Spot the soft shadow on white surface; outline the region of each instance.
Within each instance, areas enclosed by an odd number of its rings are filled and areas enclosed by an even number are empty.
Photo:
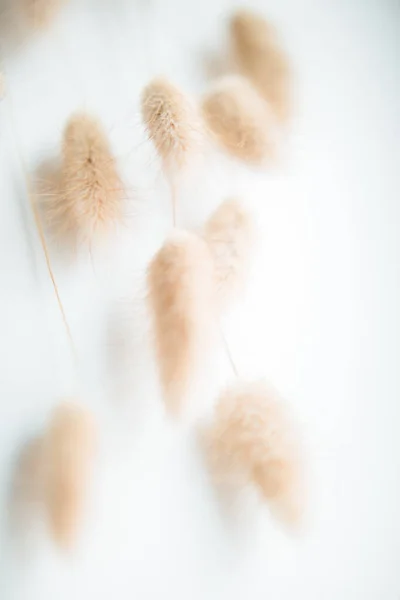
[[[399,5],[391,0],[315,1],[276,0],[252,2],[280,26],[295,66],[299,110],[285,160],[278,172],[259,175],[211,154],[180,188],[181,224],[197,227],[226,195],[241,194],[258,221],[260,233],[258,252],[246,296],[224,320],[224,330],[243,376],[266,376],[290,401],[302,427],[310,463],[310,507],[307,530],[295,541],[278,531],[266,511],[248,515],[246,502],[236,523],[223,520],[198,450],[191,421],[173,425],[163,414],[146,325],[143,278],[146,265],[170,228],[168,188],[152,148],[146,143],[139,117],[139,92],[150,77],[163,72],[194,94],[206,90],[204,56],[224,48],[223,20],[236,3],[225,0],[190,3],[186,1],[73,0],[49,32],[29,39],[19,49],[2,48],[8,93],[0,105],[0,274],[1,391],[0,422],[0,600],[129,599],[253,600],[305,598],[312,600],[394,600],[400,596],[400,449],[399,368],[399,190],[400,88],[398,75],[400,19]],[[129,225],[111,240],[109,250],[97,256],[95,273],[86,255],[68,266],[55,258],[54,266],[80,358],[81,399],[97,413],[102,440],[84,530],[75,555],[65,558],[55,552],[43,526],[35,535],[32,552],[24,555],[8,534],[7,503],[14,464],[23,444],[42,427],[49,410],[60,398],[76,391],[73,364],[26,197],[26,183],[16,143],[30,172],[57,152],[65,120],[76,108],[91,110],[103,120],[120,163],[129,194]],[[210,396],[231,374],[225,357],[217,355]]]

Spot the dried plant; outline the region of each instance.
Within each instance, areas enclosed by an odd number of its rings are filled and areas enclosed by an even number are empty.
[[[201,122],[196,107],[189,97],[177,87],[164,78],[156,78],[149,83],[143,91],[141,100],[142,108],[142,117],[149,136],[153,142],[163,162],[164,167],[171,186],[174,227],[176,224],[176,200],[175,177],[183,168],[188,166],[193,158],[200,153],[202,141],[202,131]]]
[[[63,140],[61,173],[55,190],[48,198],[45,204],[46,218],[59,236],[90,243],[93,239],[101,237],[121,220],[123,215],[123,186],[118,173],[116,161],[112,154],[108,140],[99,122],[88,114],[78,113],[71,117],[66,127]]]
[[[257,165],[264,164],[275,157],[276,149],[274,126],[270,111],[264,100],[257,91],[244,77],[232,76],[221,79],[213,90],[205,97],[202,104],[203,114],[209,129],[223,148],[231,155],[251,165]]]
[[[149,268],[148,277],[149,301],[153,319],[156,348],[161,382],[168,411],[176,415],[181,411],[185,398],[203,360],[212,336],[214,309],[214,295],[213,264],[207,244],[198,236],[184,231],[177,231],[164,245],[154,258]]]
[[[45,502],[52,534],[56,543],[62,548],[67,549],[71,547],[75,540],[83,512],[86,488],[91,468],[94,447],[95,431],[94,425],[91,415],[82,408],[70,403],[64,403],[56,409],[43,442],[43,453],[45,480]]]
[[[142,116],[150,137],[155,145],[162,159],[167,165],[181,167],[186,163],[192,153],[198,150],[200,135],[200,124],[195,105],[191,101],[180,89],[164,78],[155,78],[144,88],[142,95]]]
[[[298,443],[293,425],[281,400],[263,382],[253,382],[249,383],[238,381],[222,393],[218,401],[213,421],[207,433],[208,450],[211,469],[216,481],[233,480],[239,484],[244,482],[255,485],[262,496],[279,518],[291,525],[299,524],[302,514],[302,469]]]
[[[291,100],[290,93],[291,75],[289,63],[286,55],[280,44],[278,36],[273,26],[260,16],[249,10],[240,10],[232,17],[230,26],[234,55],[240,69],[243,74],[249,78],[269,104],[277,117],[282,122],[286,122],[290,116],[291,110]]]

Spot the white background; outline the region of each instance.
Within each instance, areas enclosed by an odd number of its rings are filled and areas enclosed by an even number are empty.
[[[162,72],[195,96],[204,92],[209,84],[206,65],[226,48],[224,19],[235,5],[230,0],[90,0],[74,0],[48,31],[15,44],[16,34],[7,26],[3,32],[2,67],[6,77],[6,97],[0,104],[0,366],[0,600],[122,599],[218,599],[397,600],[400,596],[400,548],[399,269],[400,9],[397,0],[261,0],[253,3],[278,25],[292,59],[296,79],[297,115],[279,168],[266,174],[251,173],[211,151],[180,184],[180,225],[198,226],[227,194],[241,195],[257,219],[261,235],[251,279],[245,297],[224,321],[224,329],[241,374],[247,377],[266,376],[290,402],[304,436],[309,462],[309,513],[304,533],[294,540],[278,529],[265,510],[248,511],[246,501],[228,518],[216,501],[199,454],[193,422],[171,423],[162,413],[145,321],[143,275],[146,264],[171,227],[168,189],[152,148],[145,141],[139,118],[139,91],[152,76]],[[57,156],[65,120],[79,107],[98,114],[108,131],[128,189],[130,226],[112,239],[109,248],[94,255],[94,270],[86,254],[67,258],[52,244],[53,263],[79,355],[79,375],[77,379],[29,207],[27,189],[39,164]],[[66,558],[54,549],[39,515],[18,536],[10,527],[10,490],[16,459],[24,444],[43,426],[50,409],[63,397],[78,394],[99,419],[99,453],[83,530],[74,553]],[[201,390],[206,405],[231,373],[222,351],[216,350],[214,375]]]

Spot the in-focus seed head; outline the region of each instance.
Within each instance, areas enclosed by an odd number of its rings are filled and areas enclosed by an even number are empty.
[[[144,88],[141,99],[142,117],[150,138],[153,142],[161,158],[168,167],[182,167],[189,161],[193,154],[198,152],[201,145],[201,127],[196,108],[189,97],[184,94],[181,90],[166,79],[161,77],[153,80]]]
[[[118,173],[116,161],[112,153],[108,139],[100,123],[92,117],[83,113],[77,113],[71,117],[64,131],[62,150],[62,163],[60,175],[56,188],[45,204],[46,217],[49,224],[60,237],[72,238],[78,241],[91,242],[93,238],[98,238],[109,232],[123,218],[123,185]]]

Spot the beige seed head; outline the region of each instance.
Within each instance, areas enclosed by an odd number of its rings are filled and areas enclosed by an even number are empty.
[[[248,274],[254,235],[254,228],[252,220],[238,200],[230,199],[222,203],[212,215],[206,224],[204,231],[204,237],[210,249],[213,258],[219,308],[223,308],[232,301],[243,288]]]
[[[45,205],[47,220],[59,236],[89,242],[95,237],[101,237],[123,218],[123,185],[119,176],[115,159],[111,152],[108,140],[99,122],[92,117],[83,113],[77,113],[71,117],[64,132],[62,154],[62,165],[58,186]]]
[[[51,531],[55,541],[61,548],[68,549],[74,543],[83,514],[85,496],[87,483],[90,474],[94,448],[95,430],[92,418],[84,409],[70,403],[65,403],[58,407],[55,411],[43,443],[45,478],[45,490],[46,504]]]
[[[213,328],[214,304],[214,276],[212,260],[206,243],[196,235],[178,230],[164,245],[154,258],[149,268],[148,277],[149,300],[153,321],[159,372],[167,409],[171,413],[176,414],[180,412],[191,385],[195,379],[209,345]]]
[[[238,482],[246,481],[256,486],[264,499],[281,519],[292,525],[301,521],[302,505],[301,483],[302,473],[298,444],[293,425],[281,400],[262,382],[237,382],[222,393],[218,401],[213,422],[208,433],[208,446],[210,463],[214,476],[220,481],[234,476]]]
[[[290,116],[291,110],[291,101],[290,94],[291,74],[288,60],[281,46],[276,32],[272,25],[263,18],[249,10],[240,10],[232,17],[230,30],[235,58],[242,73],[249,78],[272,108],[277,118],[282,122],[286,122]]]
[[[164,78],[153,79],[143,90],[141,101],[142,109],[142,117],[148,133],[164,163],[169,167],[182,167],[199,148],[201,141],[201,131],[199,118],[195,107],[189,98],[177,87]]]
[[[222,147],[233,156],[251,165],[260,165],[274,158],[276,153],[274,137],[274,127],[268,107],[256,90],[245,78],[238,76],[224,78],[204,99],[202,106],[204,118],[210,130]]]

